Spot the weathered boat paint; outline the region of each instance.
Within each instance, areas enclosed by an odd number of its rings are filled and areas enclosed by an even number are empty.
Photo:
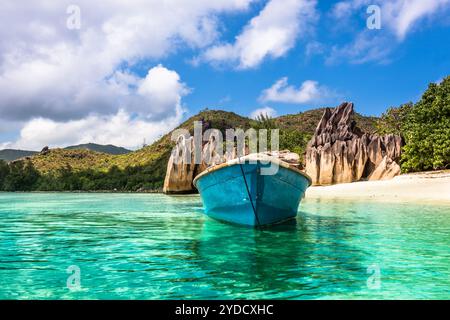
[[[258,160],[250,163],[244,159],[236,161],[232,161],[212,167],[195,178],[194,183],[200,193],[204,206],[205,214],[219,220],[253,227],[262,226],[276,223],[296,217],[299,204],[311,182],[310,177],[296,169],[290,167],[286,164],[278,161],[279,167],[275,175],[262,175],[260,171],[274,163]]]

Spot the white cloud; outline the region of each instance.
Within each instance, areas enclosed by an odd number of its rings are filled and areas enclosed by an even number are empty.
[[[113,115],[92,115],[82,119],[60,122],[49,119],[39,118],[29,121],[22,129],[20,133],[20,137],[16,142],[0,144],[0,148],[13,148],[33,150],[41,150],[43,146],[60,147],[84,143],[95,142],[101,144],[112,144],[125,147],[132,149],[139,147],[142,143],[144,138],[148,141],[153,141],[163,134],[180,123],[182,116],[182,110],[178,106],[176,114],[161,121],[150,121],[138,118],[134,118],[124,110],[119,110],[117,114]]]
[[[321,43],[317,41],[313,41],[309,43],[308,43],[305,48],[305,56],[307,59],[313,57],[311,56],[323,54],[325,48],[324,44]]]
[[[0,148],[13,148],[39,150],[46,145],[53,147],[92,142],[103,144],[114,144],[130,148],[137,148],[144,138],[148,141],[152,141],[162,134],[173,128],[181,122],[184,111],[181,104],[181,98],[189,92],[186,85],[182,83],[178,74],[174,71],[166,69],[161,64],[149,70],[145,78],[141,79],[118,73],[115,81],[119,82],[123,81],[136,84],[137,88],[135,93],[129,90],[128,95],[134,95],[135,103],[145,105],[149,113],[144,110],[140,113],[132,113],[120,108],[117,113],[108,115],[92,114],[79,119],[60,121],[42,117],[35,118],[27,122],[20,131],[20,136],[17,141],[0,144]],[[157,114],[164,114],[164,118],[158,118]],[[138,111],[138,107],[130,109]]]
[[[407,34],[421,19],[430,17],[434,14],[439,12],[439,10],[449,9],[450,5],[450,0],[430,0],[426,1],[420,0],[398,0],[391,2],[385,2],[382,7],[382,17],[384,17],[399,39],[403,39]]]
[[[26,133],[26,127],[37,131],[36,122],[50,128],[52,124],[92,123],[94,118],[104,125],[107,119],[112,121],[120,115],[130,116],[130,123],[137,124],[137,119],[156,125],[156,120],[171,124],[171,119],[178,116],[177,109],[181,108],[181,97],[188,92],[175,72],[162,68],[152,69],[144,80],[130,72],[143,61],[155,64],[158,59],[163,58],[181,48],[201,49],[213,44],[220,35],[219,15],[247,10],[252,0],[166,0],[131,0],[127,1],[105,0],[101,2],[82,0],[75,1],[81,10],[81,30],[70,30],[65,26],[68,15],[65,9],[74,2],[68,0],[54,1],[38,0],[25,3],[12,0],[4,0],[1,5],[0,18],[4,27],[0,29],[0,108],[0,117],[3,122],[27,123],[21,133]],[[154,79],[157,73],[162,73],[167,83]],[[101,139],[102,135],[90,133],[94,137]],[[52,144],[52,137],[48,135],[49,142],[44,144]],[[24,147],[26,137],[21,137]],[[65,126],[57,127],[59,131]]]
[[[278,58],[286,54],[295,44],[298,37],[307,32],[311,23],[317,19],[316,6],[316,0],[270,0],[258,15],[252,19],[244,28],[241,34],[238,35],[234,44],[227,43],[210,47],[199,59],[209,62],[214,63],[228,62],[237,63],[238,67],[242,69],[257,67],[265,58]]]
[[[361,64],[369,62],[375,62],[380,64],[384,64],[390,62],[389,56],[394,48],[394,45],[391,38],[381,36],[377,34],[373,34],[369,31],[358,33],[353,42],[342,46],[333,46],[325,60],[326,64],[337,64],[343,61],[347,61],[353,64]]]
[[[361,9],[361,7],[366,6],[375,2],[371,0],[348,0],[346,1],[341,1],[337,3],[333,6],[331,14],[336,19],[345,19],[349,17],[353,12],[353,11]]]
[[[0,116],[5,119],[16,120],[28,120],[38,116],[58,120],[79,119],[93,112],[101,114],[115,114],[121,108],[135,107],[135,99],[127,96],[129,82],[116,82],[114,78],[117,72],[127,73],[131,67],[143,59],[156,59],[164,57],[183,46],[199,48],[212,44],[218,36],[219,32],[216,21],[219,14],[247,9],[253,0],[199,0],[186,2],[182,0],[154,1],[131,0],[124,2],[112,0],[107,0],[99,4],[94,1],[80,0],[75,3],[81,8],[81,30],[70,30],[66,28],[66,8],[71,2],[67,0],[52,2],[42,0],[24,4],[11,0],[5,0],[0,11],[0,19],[5,27],[0,29]]]
[[[379,5],[381,9],[382,26],[386,25],[389,30],[394,33],[399,40],[403,40],[418,22],[426,18],[430,18],[432,15],[442,13],[442,11],[450,8],[450,0],[393,0],[389,1],[375,0],[347,0],[336,3],[332,10],[332,15],[337,19],[346,19],[352,16],[355,11],[359,11],[364,14],[366,10],[360,11],[366,7],[373,4]]]
[[[263,90],[259,100],[263,102],[275,102],[299,104],[312,103],[312,104],[321,103],[337,97],[337,95],[324,86],[319,85],[318,81],[306,80],[297,88],[288,84],[288,77],[283,77],[274,83],[270,88]]]
[[[263,115],[271,117],[276,117],[277,115],[277,114],[276,110],[270,107],[264,107],[256,109],[250,113],[250,118],[255,119],[262,114]]]
[[[370,30],[366,29],[358,32],[353,41],[347,44],[333,46],[326,58],[326,63],[337,63],[341,61],[349,61],[350,63],[359,64],[369,62],[386,63],[390,61],[390,57],[392,52],[418,25],[426,19],[433,19],[439,22],[439,16],[446,17],[450,8],[450,0],[394,0],[390,1],[372,0],[349,0],[339,2],[333,7],[331,16],[336,19],[336,23],[345,24],[344,22],[357,16],[359,20],[362,17],[367,17],[366,8],[370,5],[379,5],[381,10],[381,30]],[[347,28],[352,24],[346,23]]]
[[[142,96],[144,101],[152,112],[152,114],[165,114],[173,110],[174,106],[180,106],[181,102],[181,97],[189,93],[190,91],[185,84],[180,82],[180,76],[174,71],[166,69],[161,64],[156,67],[150,69],[145,79],[140,82],[137,90],[138,94]]]

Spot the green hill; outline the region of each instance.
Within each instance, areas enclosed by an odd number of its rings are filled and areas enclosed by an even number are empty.
[[[34,166],[39,172],[44,173],[54,172],[59,169],[69,167],[75,171],[80,171],[90,169],[104,172],[108,171],[111,167],[116,166],[120,169],[124,169],[127,167],[146,166],[155,162],[161,167],[166,165],[174,144],[171,140],[171,131],[152,144],[135,151],[119,155],[112,155],[85,149],[51,149],[45,154],[39,153],[31,157],[31,161]],[[194,121],[201,121],[211,128],[216,128],[224,132],[228,128],[238,128],[248,129],[252,120],[248,118],[240,116],[234,113],[218,110],[205,110],[187,120],[175,129],[188,129],[193,135]]]
[[[122,147],[118,147],[110,144],[106,145],[102,145],[93,143],[88,143],[86,144],[82,144],[71,146],[64,148],[65,149],[71,150],[76,149],[84,149],[103,153],[115,155],[126,154],[131,152],[132,151]]]
[[[82,148],[53,149],[33,155],[27,160],[14,162],[10,165],[12,169],[25,172],[31,176],[26,184],[33,184],[31,190],[83,190],[87,191],[104,190],[134,191],[155,190],[160,190],[163,184],[167,163],[174,143],[171,139],[171,131],[152,144],[135,151],[124,154],[109,154]],[[301,113],[277,117],[264,123],[230,112],[219,110],[205,110],[183,122],[178,128],[188,129],[193,135],[194,121],[202,121],[204,129],[211,128],[219,129],[224,133],[227,128],[241,128],[245,130],[252,127],[256,128],[267,127],[280,129],[280,149],[289,149],[302,155],[304,149],[323,113],[323,109],[316,109]],[[374,131],[375,117],[366,117],[356,114],[355,119],[359,125],[369,131]],[[18,181],[16,186],[13,181],[8,183],[4,190],[25,190]]]
[[[3,160],[8,162],[11,161],[17,160],[17,159],[33,155],[37,153],[36,151],[19,150],[11,149],[3,149],[5,150],[0,150],[0,160]]]
[[[132,151],[122,147],[118,147],[113,145],[103,145],[91,143],[87,143],[89,144],[84,144],[69,146],[63,149],[70,150],[88,150],[114,155],[118,155],[130,153]],[[5,149],[0,151],[0,159],[8,162],[17,160],[21,158],[27,157],[38,154],[38,151],[19,150],[13,149]]]
[[[322,117],[325,108],[319,108],[295,114],[284,115],[274,119],[276,126],[282,129],[292,129],[313,134],[318,124]],[[358,127],[362,129],[364,132],[368,132],[372,133],[376,131],[375,124],[378,118],[371,116],[365,116],[356,112],[353,114],[353,118],[356,122]]]

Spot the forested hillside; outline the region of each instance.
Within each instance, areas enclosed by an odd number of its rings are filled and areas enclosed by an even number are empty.
[[[162,188],[167,162],[174,144],[171,140],[171,131],[152,144],[130,153],[115,155],[84,149],[51,149],[9,164],[0,163],[0,190],[11,191],[28,191],[32,190],[51,191],[157,191]],[[302,155],[308,141],[312,135],[323,113],[323,109],[314,109],[302,113],[287,115],[272,119],[263,116],[256,120],[230,112],[219,110],[205,110],[187,120],[178,127],[187,129],[193,134],[194,121],[201,121],[209,128],[219,129],[223,132],[229,128],[280,128],[280,149],[288,149]],[[368,131],[375,131],[376,118],[355,114],[354,118],[361,127]]]

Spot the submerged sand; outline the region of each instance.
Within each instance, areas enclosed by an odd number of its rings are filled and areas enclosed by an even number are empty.
[[[307,189],[305,197],[307,199],[323,198],[332,199],[353,199],[358,198],[384,201],[433,202],[446,203],[450,204],[450,170],[438,171],[399,175],[390,180],[376,181],[366,181],[328,186],[315,186]]]

